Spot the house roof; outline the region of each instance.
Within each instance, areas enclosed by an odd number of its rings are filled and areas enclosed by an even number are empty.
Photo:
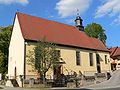
[[[114,47],[110,49],[111,53],[110,54],[111,57],[114,57],[120,55],[120,47]]]
[[[84,32],[79,31],[77,27],[61,23],[45,19],[29,15],[25,14],[24,14],[17,12],[16,14],[18,17],[19,22],[22,34],[24,39],[31,40],[41,40],[45,37],[47,42],[53,42],[57,44],[67,45],[71,46],[75,46],[77,47],[91,49],[104,51],[108,51],[108,50],[105,46],[99,39],[93,38],[88,37]]]

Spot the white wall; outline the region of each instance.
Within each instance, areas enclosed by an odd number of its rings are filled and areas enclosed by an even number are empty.
[[[9,79],[10,79],[14,78],[15,66],[16,68],[17,73],[15,74],[19,75],[23,75],[24,73],[24,39],[21,32],[18,19],[17,15],[16,14],[14,25],[11,39],[9,49],[9,53],[8,68],[8,73]]]

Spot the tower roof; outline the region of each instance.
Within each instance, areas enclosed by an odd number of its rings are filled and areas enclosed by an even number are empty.
[[[81,19],[82,20],[80,16],[77,16],[76,19]]]

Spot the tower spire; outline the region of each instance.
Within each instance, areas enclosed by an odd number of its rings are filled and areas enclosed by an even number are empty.
[[[79,9],[77,9],[77,16],[80,16]]]

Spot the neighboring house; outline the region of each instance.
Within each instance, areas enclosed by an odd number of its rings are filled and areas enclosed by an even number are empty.
[[[75,21],[76,21],[76,26],[73,26],[45,19],[33,16],[20,13],[17,12],[15,16],[14,25],[10,44],[9,49],[9,56],[8,69],[8,73],[9,79],[15,79],[20,80],[19,78],[22,74],[26,80],[32,77],[37,78],[38,74],[38,73],[33,70],[31,66],[27,64],[27,59],[26,55],[28,55],[29,51],[33,50],[33,49],[36,45],[36,41],[38,40],[42,40],[44,36],[45,38],[46,36],[46,41],[50,42],[54,42],[57,46],[57,50],[59,50],[62,61],[64,61],[64,64],[61,64],[59,68],[52,70],[51,68],[47,73],[48,77],[49,76],[61,74],[70,75],[74,73],[75,72],[79,75],[80,72],[85,75],[94,75],[94,73],[108,72],[111,70],[110,65],[110,58],[109,51],[105,46],[99,39],[93,38],[88,37],[83,31],[84,31],[84,27],[82,25],[82,19],[78,16]]]
[[[110,49],[111,53],[110,52],[111,62],[111,69],[114,70],[120,69],[120,47],[114,47]]]

